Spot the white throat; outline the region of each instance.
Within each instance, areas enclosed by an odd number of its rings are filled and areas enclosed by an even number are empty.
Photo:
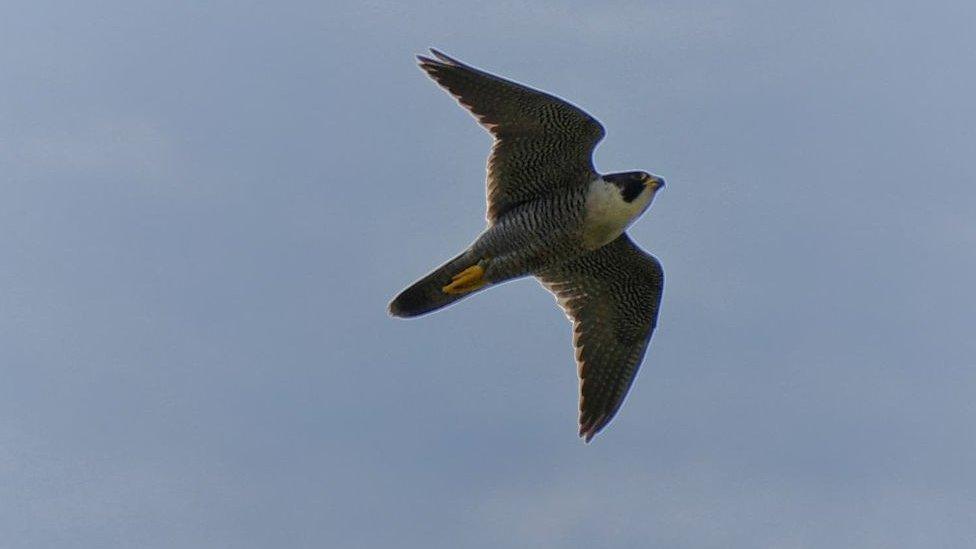
[[[588,249],[596,249],[614,240],[638,217],[649,207],[655,193],[650,189],[645,188],[633,201],[629,202],[624,201],[618,186],[601,178],[591,181],[586,200],[586,213],[583,230],[583,244]]]

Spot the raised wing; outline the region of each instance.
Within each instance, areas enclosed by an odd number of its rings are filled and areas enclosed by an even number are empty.
[[[574,323],[574,343],[580,383],[579,435],[587,442],[609,423],[619,409],[637,373],[656,323],[663,287],[663,270],[655,258],[639,249],[625,233],[612,242],[573,261],[538,274],[542,284],[555,295],[559,303]]]
[[[435,59],[418,56],[421,68],[460,102],[495,138],[487,168],[487,219],[492,223],[514,206],[548,194],[555,188],[584,184],[595,176],[592,160],[593,149],[606,133],[600,123],[580,109],[556,97],[473,68],[432,49]]]

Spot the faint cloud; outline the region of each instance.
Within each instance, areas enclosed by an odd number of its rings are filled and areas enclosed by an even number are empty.
[[[854,480],[827,482],[802,478],[769,476],[765,478],[730,474],[727,464],[698,463],[657,470],[649,463],[587,472],[587,476],[564,475],[545,485],[514,487],[491,494],[478,509],[490,523],[524,545],[535,547],[577,547],[585,540],[612,540],[624,546],[722,548],[734,546],[792,548],[840,547],[968,546],[967,519],[959,510],[971,508],[973,497],[962,489],[954,490],[894,481],[881,484]],[[931,526],[940,526],[934,539],[919,532],[932,533]]]
[[[92,120],[73,127],[35,127],[5,138],[0,159],[16,172],[27,177],[37,174],[114,174],[149,181],[171,174],[177,163],[177,156],[172,138],[157,124],[138,118]]]
[[[533,4],[531,9],[538,17],[543,18],[553,27],[569,31],[576,35],[583,34],[589,39],[602,39],[624,44],[653,37],[657,40],[686,38],[692,36],[702,39],[720,40],[731,36],[739,26],[736,17],[736,10],[726,5],[692,5],[683,4],[663,6],[640,2],[618,4],[612,9],[601,3],[577,4],[570,8],[563,2],[551,2],[546,5]]]

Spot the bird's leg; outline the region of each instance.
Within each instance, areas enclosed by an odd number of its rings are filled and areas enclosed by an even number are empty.
[[[484,279],[486,260],[482,260],[475,264],[465,269],[456,275],[452,276],[451,283],[442,287],[442,291],[447,294],[463,294],[472,292],[485,286],[488,282]]]

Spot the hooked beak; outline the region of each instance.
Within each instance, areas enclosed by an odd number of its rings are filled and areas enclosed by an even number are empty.
[[[663,178],[656,176],[651,176],[648,185],[652,187],[655,192],[665,187],[665,181]]]

